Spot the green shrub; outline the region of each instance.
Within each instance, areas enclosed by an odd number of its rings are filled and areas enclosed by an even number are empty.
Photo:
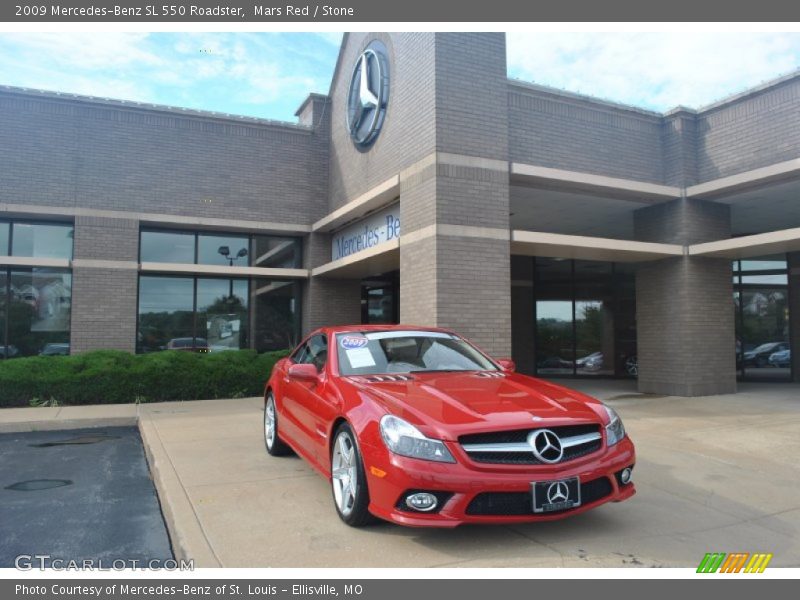
[[[0,360],[0,407],[43,405],[76,405],[248,397],[261,395],[275,362],[288,354],[288,350],[259,354],[251,350],[242,350],[207,354],[173,351],[136,355],[120,351],[97,351],[68,356],[34,357]]]

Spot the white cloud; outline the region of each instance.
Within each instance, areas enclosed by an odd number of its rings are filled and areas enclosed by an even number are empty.
[[[800,67],[800,34],[788,33],[510,33],[507,38],[509,74],[513,77],[661,111],[679,105],[698,107],[791,71]]]
[[[3,35],[4,41],[15,46],[19,52],[33,61],[44,56],[54,66],[79,67],[85,70],[115,68],[123,68],[131,65],[157,67],[163,65],[163,59],[147,45],[148,33],[124,33],[120,32],[98,33],[65,33],[56,34],[48,33],[12,33]]]

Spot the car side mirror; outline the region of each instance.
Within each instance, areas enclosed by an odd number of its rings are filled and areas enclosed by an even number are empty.
[[[289,367],[288,372],[288,376],[293,379],[300,381],[315,382],[318,380],[319,375],[316,368],[313,364],[294,364]]]
[[[496,362],[504,371],[509,372],[514,372],[516,368],[515,362],[509,358],[503,358],[501,359],[497,359]]]

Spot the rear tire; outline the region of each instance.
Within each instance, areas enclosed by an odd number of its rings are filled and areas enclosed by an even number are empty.
[[[331,455],[331,481],[333,498],[337,513],[342,521],[352,527],[359,527],[373,523],[378,520],[367,510],[370,502],[363,462],[352,429],[347,423],[343,423],[336,429]]]
[[[291,449],[280,438],[278,434],[278,415],[273,393],[270,391],[267,395],[264,412],[264,432],[265,446],[268,453],[273,456],[284,456],[291,453]]]

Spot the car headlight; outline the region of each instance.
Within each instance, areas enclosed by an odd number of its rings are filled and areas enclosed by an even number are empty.
[[[380,429],[383,440],[389,450],[394,453],[403,456],[433,461],[454,463],[455,459],[441,440],[430,439],[425,436],[415,427],[402,419],[392,415],[385,415],[380,422]]]
[[[621,419],[613,408],[603,405],[609,417],[610,421],[606,428],[606,434],[608,447],[614,445],[624,438],[625,434],[625,430]]]

